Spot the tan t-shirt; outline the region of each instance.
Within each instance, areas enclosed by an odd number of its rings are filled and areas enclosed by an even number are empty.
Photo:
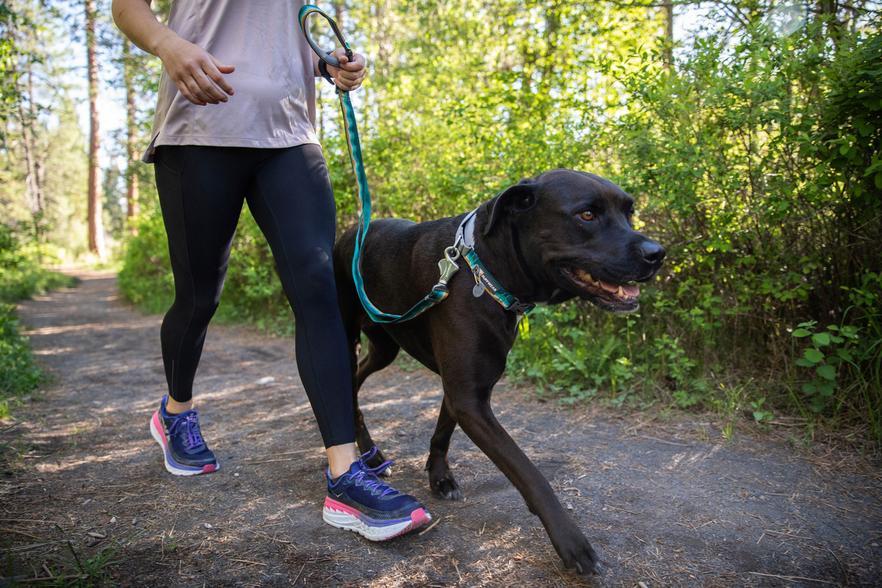
[[[162,145],[197,145],[271,148],[318,142],[315,130],[315,81],[312,51],[300,30],[297,17],[304,0],[177,0],[172,3],[168,26],[181,37],[205,49],[223,64],[235,66],[235,72],[225,76],[235,93],[225,103],[197,106],[183,97],[164,69],[161,76],[151,141],[143,156],[144,162],[153,162],[154,147]]]

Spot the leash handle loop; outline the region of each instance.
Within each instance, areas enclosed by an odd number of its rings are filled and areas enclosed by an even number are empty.
[[[340,61],[333,55],[333,51],[329,51],[322,48],[318,45],[316,41],[312,38],[308,24],[309,17],[316,15],[323,17],[329,24],[334,34],[344,49],[348,58],[351,62],[353,58],[353,53],[349,44],[346,40],[336,21],[329,15],[315,5],[307,4],[302,7],[299,12],[299,22],[307,42],[320,59],[325,63],[332,66],[337,67],[341,66]]]

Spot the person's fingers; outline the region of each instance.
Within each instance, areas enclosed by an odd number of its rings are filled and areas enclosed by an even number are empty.
[[[196,105],[203,106],[207,104],[192,94],[192,93],[185,83],[181,82],[178,86],[180,92],[187,100]]]
[[[364,75],[363,71],[354,72],[345,70],[339,70],[337,78],[338,77],[349,82],[353,82],[362,79]]]
[[[336,48],[333,52],[332,50],[332,55],[337,58],[341,65],[350,62],[347,55],[345,49],[341,47],[342,48]]]
[[[202,91],[201,89],[193,78],[188,76],[183,81],[192,96],[198,100],[197,104],[204,105],[211,101]],[[191,97],[191,102],[193,101]]]
[[[346,62],[341,62],[341,68],[347,71],[354,72],[361,71],[365,69],[366,61],[363,55],[356,53],[353,56],[353,60],[351,61],[347,59]]]
[[[233,66],[228,66],[220,64],[217,60],[212,57],[211,60],[204,64],[203,69],[210,79],[225,92],[229,95],[234,95],[234,90],[223,75],[225,73],[231,73],[236,68]],[[221,68],[228,70],[223,72]]]
[[[361,80],[352,81],[344,80],[338,77],[335,81],[335,83],[340,89],[348,91],[352,91],[358,88],[361,84]]]
[[[223,64],[219,61],[213,56],[211,56],[212,62],[218,69],[221,73],[225,74],[229,74],[235,71],[235,65],[227,65]]]
[[[182,83],[176,83],[176,84],[181,95],[185,97],[190,102],[195,104],[199,104],[198,100],[195,99],[190,93],[189,89]]]
[[[352,54],[354,59],[350,60],[347,55],[345,49],[341,48],[337,48],[332,53],[338,60],[340,64],[339,69],[349,71],[355,71],[364,70],[366,61],[363,55],[356,53]]]
[[[221,88],[216,85],[206,74],[204,71],[200,70],[194,74],[194,79],[205,94],[210,97],[212,103],[227,102],[227,96]]]
[[[205,103],[197,97],[196,97],[188,86],[184,78],[179,79],[175,80],[176,85],[181,94],[189,101],[194,104],[199,105],[205,105]]]

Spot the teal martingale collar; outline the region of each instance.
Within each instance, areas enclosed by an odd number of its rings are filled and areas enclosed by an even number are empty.
[[[506,310],[518,313],[526,313],[533,309],[536,305],[522,302],[504,288],[486,267],[480,259],[474,247],[474,224],[477,208],[467,214],[457,229],[454,246],[458,249],[470,268],[476,283],[472,290],[473,296],[480,297],[485,291]]]

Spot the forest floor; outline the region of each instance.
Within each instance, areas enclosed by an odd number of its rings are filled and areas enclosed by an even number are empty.
[[[325,525],[321,519],[324,458],[318,433],[293,360],[293,342],[239,326],[211,326],[196,389],[205,434],[222,463],[219,473],[191,478],[174,478],[163,469],[160,450],[148,433],[148,421],[164,386],[158,341],[159,317],[139,314],[119,298],[112,274],[80,273],[81,284],[21,304],[19,313],[41,364],[55,381],[0,426],[0,585],[62,575],[53,582],[134,586],[444,585],[545,586],[804,586],[882,585],[882,470],[859,455],[819,444],[806,447],[770,433],[741,432],[726,442],[713,418],[698,415],[624,414],[598,408],[565,408],[503,380],[493,395],[498,417],[551,482],[561,499],[609,566],[604,577],[586,581],[563,569],[540,523],[528,511],[512,485],[459,430],[454,436],[450,459],[466,498],[458,503],[431,498],[423,467],[442,392],[436,375],[403,361],[370,378],[361,394],[367,420],[381,448],[395,460],[393,484],[424,499],[438,524],[424,532],[377,545]]]

